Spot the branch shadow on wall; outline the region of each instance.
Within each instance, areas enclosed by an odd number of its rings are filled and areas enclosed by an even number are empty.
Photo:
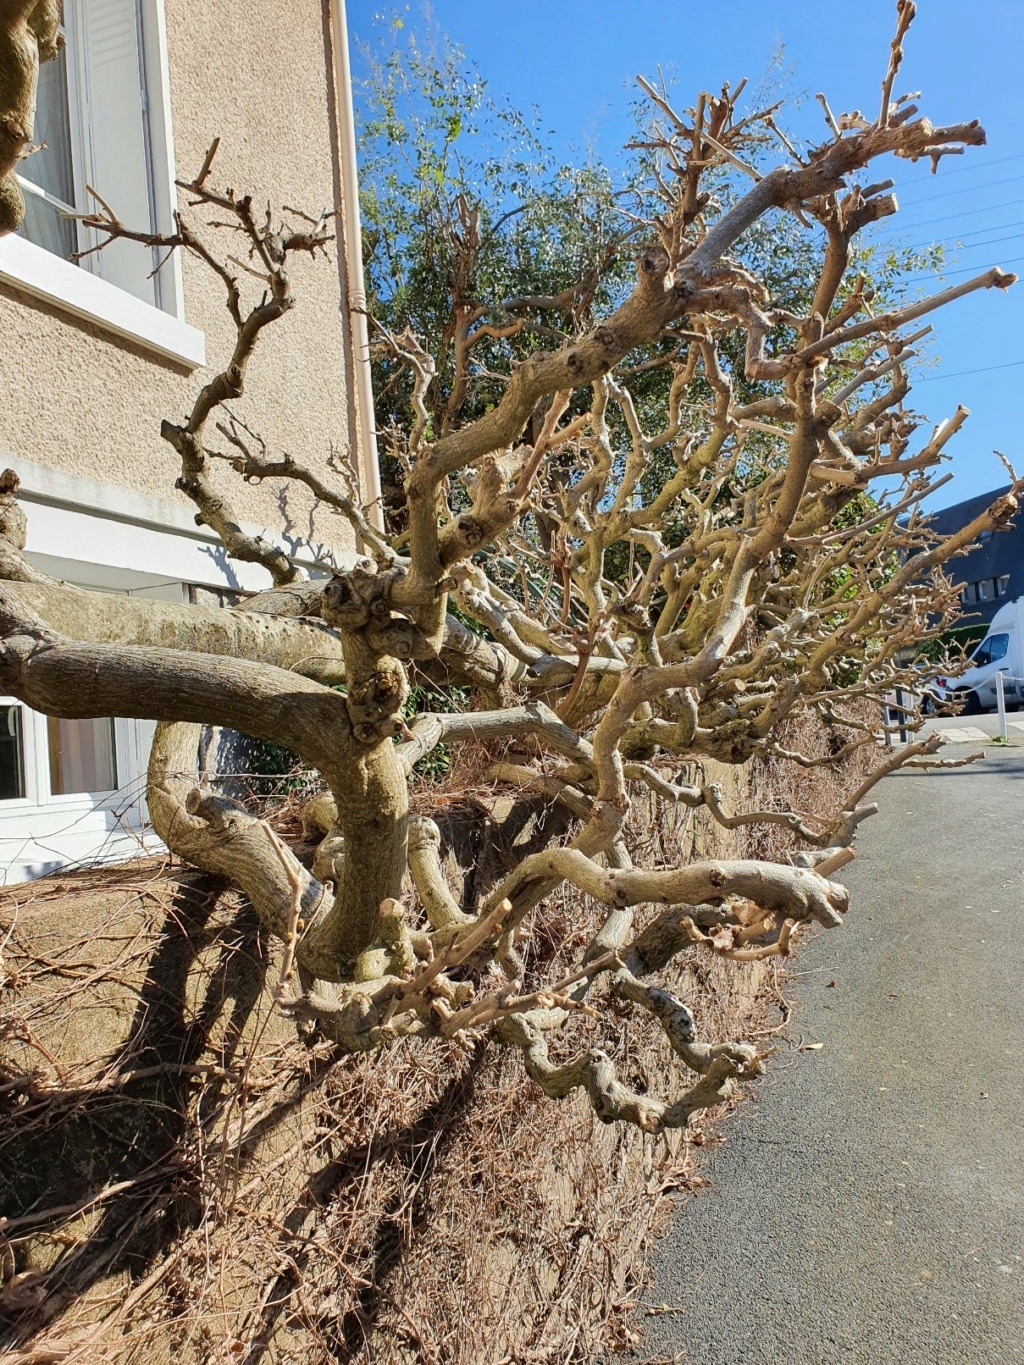
[[[240,1112],[250,1056],[259,1061],[269,1009],[267,945],[253,908],[218,879],[187,870],[159,883],[165,892],[152,934],[136,923],[138,897],[112,913],[108,895],[103,914],[134,947],[135,976],[118,956],[103,965],[102,935],[76,916],[76,878],[96,883],[96,872],[64,875],[54,909],[45,911],[45,951],[23,936],[23,967],[36,983],[30,1016],[53,1025],[65,1009],[94,1009],[98,981],[107,992],[91,1053],[62,1059],[64,1085],[27,1064],[25,1050],[0,1069],[0,1083],[10,1103],[0,1117],[0,1208],[8,1221],[3,1228],[17,1273],[32,1277],[32,1293],[6,1314],[0,1293],[0,1351],[25,1346],[49,1330],[62,1333],[77,1302],[103,1281],[126,1275],[138,1285],[180,1240],[209,1216],[209,1188],[203,1189],[203,1152],[217,1147]],[[377,1207],[369,1275],[336,1317],[317,1326],[340,1360],[357,1359],[386,1299],[385,1289],[429,1203],[432,1174],[472,1103],[475,1080],[487,1052],[481,1047],[405,1122],[388,1125],[363,1142],[339,1135],[339,1145],[275,1214],[285,1235],[313,1221],[371,1168],[387,1166],[403,1173],[396,1192]],[[446,848],[470,904],[516,859],[564,831],[565,818],[541,802],[512,803],[499,821],[483,807],[450,809],[438,817]],[[257,1150],[339,1063],[331,1051],[303,1052],[290,1036],[302,1067],[272,1103],[245,1117],[219,1177],[239,1185],[252,1178]],[[303,1255],[291,1249],[292,1268],[254,1291],[240,1314],[248,1319],[246,1365],[260,1361],[291,1306]],[[68,945],[61,959],[49,942]],[[27,992],[15,997],[18,1008],[26,1007]],[[412,1202],[400,1191],[416,1188]]]

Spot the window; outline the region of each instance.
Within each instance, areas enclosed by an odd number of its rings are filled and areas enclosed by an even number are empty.
[[[62,217],[62,212],[76,212],[76,193],[73,181],[69,101],[67,84],[68,54],[66,48],[53,60],[40,66],[38,84],[35,135],[39,148],[21,163],[19,178],[24,191],[26,211],[22,233],[29,239],[57,254],[67,257],[78,248],[75,225]]]
[[[986,638],[971,657],[970,662],[973,667],[981,667],[1004,658],[1008,651],[1008,633],[1002,633]]]
[[[965,606],[974,605],[980,602],[989,602],[1005,596],[1008,590],[1010,579],[1010,575],[1004,575],[997,578],[981,580],[964,585],[961,592],[961,603]]]
[[[63,215],[96,207],[85,186],[92,185],[128,225],[171,230],[176,199],[164,0],[62,0],[66,51],[41,67],[35,134],[46,146],[26,158],[18,168],[28,209],[23,231],[0,239],[0,281],[191,369],[206,363],[204,334],[184,321],[181,264],[174,253],[154,277],[155,253],[139,243],[118,242],[73,264],[68,256],[97,244],[96,235]]]
[[[113,719],[77,720],[64,720],[51,717],[47,719],[50,784],[51,795],[110,792],[118,788]]]
[[[63,258],[96,245],[99,237],[62,214],[87,211],[96,206],[86,187],[93,185],[125,223],[146,230],[156,225],[143,24],[143,0],[66,0],[63,7],[65,48],[58,58],[41,66],[37,103],[36,139],[46,145],[22,162],[21,175],[27,207],[23,236]],[[162,281],[151,274],[157,261],[153,251],[135,243],[119,242],[83,259],[82,266],[146,302],[161,306]]]
[[[62,720],[43,716],[18,703],[3,698],[0,702],[0,802],[30,800],[35,804],[46,804],[56,797],[99,796],[114,792],[118,785],[117,746],[115,736],[115,721],[105,718],[97,720]],[[44,770],[40,771],[37,760],[43,758]]]
[[[5,704],[0,706],[0,800],[24,799],[26,795],[25,770],[25,754],[22,727],[22,709],[19,705]]]

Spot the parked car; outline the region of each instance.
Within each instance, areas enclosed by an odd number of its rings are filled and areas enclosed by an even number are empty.
[[[968,666],[960,675],[936,679],[929,687],[936,700],[943,702],[963,697],[965,714],[972,714],[997,707],[996,678],[1002,673],[1006,706],[1016,707],[1024,703],[1024,596],[1003,606],[994,616],[986,636],[975,648],[968,658]]]

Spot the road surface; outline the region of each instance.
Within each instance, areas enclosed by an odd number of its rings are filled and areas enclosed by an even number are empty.
[[[993,738],[999,734],[999,719],[995,712],[969,716],[933,718],[926,722],[922,733],[926,735],[936,730],[944,735],[948,743],[969,743],[977,747],[984,746],[985,740]],[[1024,745],[1024,712],[1011,711],[1007,713],[1007,742],[1012,745]]]
[[[1021,894],[1024,878],[1024,751],[989,749],[990,758],[967,769],[895,775],[880,786],[880,814],[863,827],[858,860],[846,870],[853,905],[844,928],[819,935],[797,950],[792,987],[799,1006],[791,1029],[794,1040],[821,1050],[779,1053],[757,1096],[728,1123],[725,1144],[707,1162],[713,1190],[685,1201],[662,1248],[642,1317],[649,1339],[637,1359],[672,1359],[698,1365],[1019,1365],[1024,1356],[1024,945]]]

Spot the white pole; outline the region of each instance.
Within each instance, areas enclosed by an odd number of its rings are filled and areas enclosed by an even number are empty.
[[[996,675],[997,706],[999,723],[999,733],[1003,740],[1008,740],[1008,735],[1003,674],[1000,670]]]

